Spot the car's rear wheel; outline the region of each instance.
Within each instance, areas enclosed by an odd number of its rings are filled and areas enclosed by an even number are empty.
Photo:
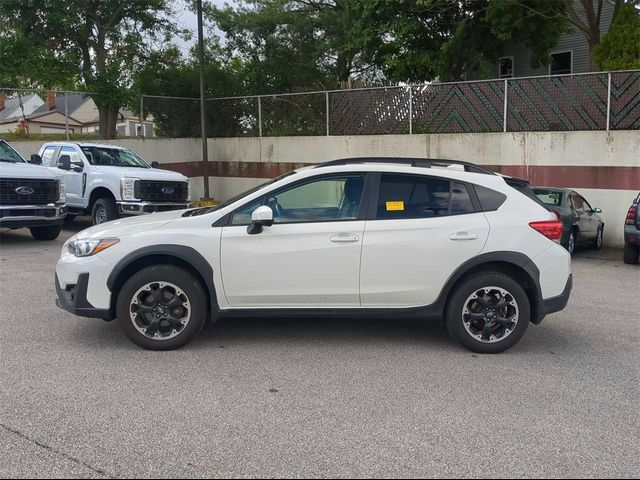
[[[93,206],[92,211],[92,221],[93,225],[97,225],[111,221],[117,219],[118,217],[117,209],[115,201],[111,198],[101,198],[96,200]]]
[[[575,228],[574,230],[573,228],[570,232],[566,247],[567,251],[572,255],[574,255],[576,246],[576,239],[577,237]]]
[[[62,229],[62,225],[57,225],[55,226],[35,227],[31,227],[30,231],[34,239],[41,241],[48,241],[55,240],[59,235]]]
[[[640,263],[640,246],[633,246],[625,242],[623,255],[623,259],[625,264],[632,264],[634,265]]]
[[[596,238],[594,241],[594,249],[599,250],[602,248],[603,242],[604,229],[604,225],[603,224],[600,228],[599,226],[597,233]]]
[[[531,310],[528,298],[524,290],[513,278],[499,272],[486,272],[472,276],[459,285],[449,301],[446,313],[446,323],[449,334],[470,350],[480,353],[497,353],[505,351],[517,343],[524,334],[530,321]]]
[[[172,265],[159,265],[146,268],[133,275],[124,285],[119,293],[116,306],[118,320],[126,335],[135,343],[149,350],[173,350],[183,346],[193,339],[201,330],[207,318],[207,295],[199,280],[185,269]]]

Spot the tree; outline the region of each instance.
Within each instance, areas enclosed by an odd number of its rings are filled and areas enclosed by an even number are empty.
[[[594,54],[600,69],[607,70],[640,69],[640,11],[632,5],[624,5],[620,10],[617,17],[608,33],[603,37],[601,43],[595,49]]]
[[[88,0],[80,2],[61,0],[3,0],[0,4],[0,15],[7,28],[24,47],[20,58],[5,47],[10,41],[4,41],[5,48],[0,51],[0,64],[7,62],[13,65],[13,75],[32,83],[49,87],[54,81],[41,65],[55,66],[65,80],[71,78],[81,87],[97,94],[93,97],[99,112],[101,138],[115,138],[118,111],[120,107],[128,103],[132,71],[149,57],[154,42],[166,42],[178,31],[172,20],[171,0]],[[39,63],[46,56],[46,63]]]
[[[597,47],[601,41],[601,26],[604,2],[612,3],[614,7],[612,23],[614,22],[622,9],[627,5],[634,7],[640,5],[640,0],[557,0],[563,4],[563,9],[559,12],[552,15],[538,8],[538,3],[526,7],[537,15],[550,20],[556,19],[560,19],[567,25],[574,28],[583,33],[589,45],[590,57],[590,67],[592,71],[597,70],[598,65],[594,54]],[[520,2],[523,0],[507,0],[513,2]]]

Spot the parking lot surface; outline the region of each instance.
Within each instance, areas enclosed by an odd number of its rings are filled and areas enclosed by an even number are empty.
[[[172,352],[147,352],[130,343],[115,323],[79,318],[56,308],[53,272],[63,241],[88,224],[78,221],[53,242],[33,242],[28,230],[0,233],[0,477],[370,477],[638,477],[640,470],[640,267],[622,264],[620,251],[580,252],[574,261],[574,291],[567,309],[546,319],[542,326],[531,326],[520,343],[505,354],[490,356],[473,354],[452,341],[441,326],[420,321],[331,319],[233,320],[206,327],[202,335],[184,349]]]

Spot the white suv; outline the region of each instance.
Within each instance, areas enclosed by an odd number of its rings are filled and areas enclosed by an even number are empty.
[[[118,321],[131,340],[145,348],[163,350],[178,348],[196,336],[207,320],[233,316],[346,315],[408,316],[444,319],[451,335],[473,351],[492,353],[506,350],[521,338],[530,322],[539,324],[545,315],[565,308],[572,286],[570,255],[559,244],[563,227],[554,214],[507,183],[506,179],[469,163],[421,159],[365,159],[340,160],[292,172],[216,207],[158,214],[143,218],[120,220],[85,230],[65,243],[56,270],[57,305],[78,315]]]
[[[66,185],[67,199],[67,220],[71,220],[77,215],[90,214],[94,225],[113,220],[122,215],[139,215],[147,213],[184,209],[190,206],[190,191],[188,179],[180,173],[154,168],[133,151],[119,146],[86,143],[52,142],[43,144],[38,155],[31,156],[36,161],[47,167],[51,167],[63,177]]]

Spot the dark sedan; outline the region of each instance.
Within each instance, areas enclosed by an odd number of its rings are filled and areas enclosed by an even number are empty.
[[[640,263],[640,192],[629,209],[625,220],[624,239],[624,262],[628,264],[636,264]]]
[[[596,249],[601,249],[604,230],[604,222],[598,214],[602,213],[601,209],[592,207],[586,199],[578,193],[572,190],[562,188],[540,187],[533,187],[535,194],[548,208],[558,213],[563,224],[563,234],[561,243],[572,255],[577,245],[583,245],[590,246]]]

